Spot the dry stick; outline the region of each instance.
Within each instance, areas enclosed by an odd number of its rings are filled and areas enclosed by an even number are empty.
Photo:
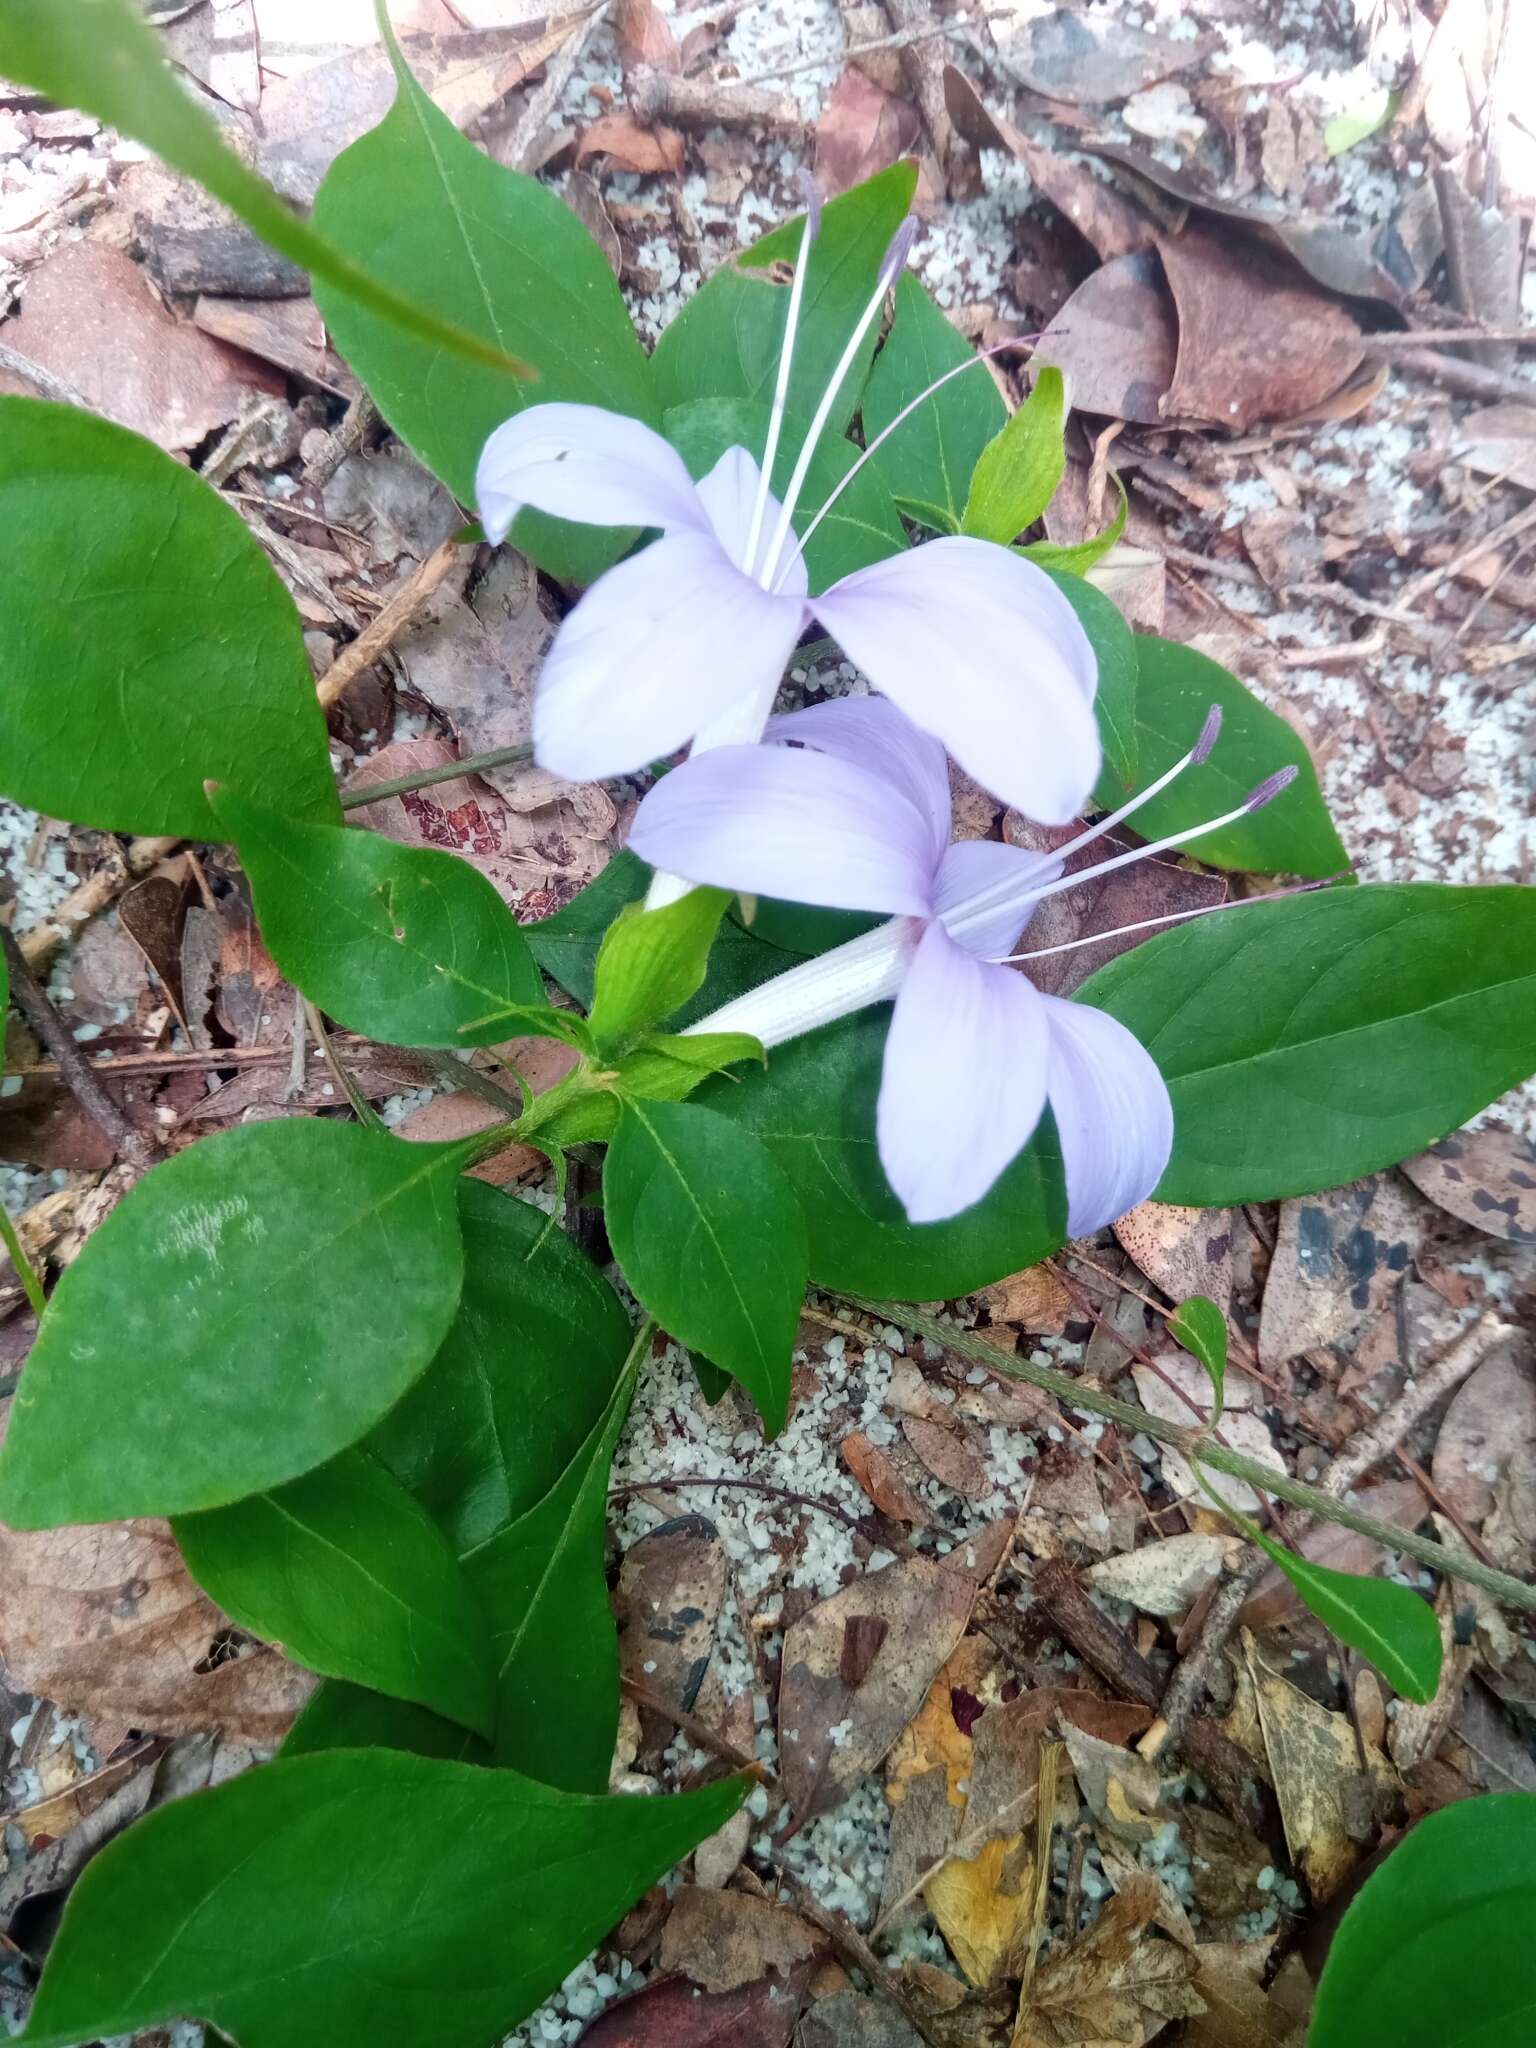
[[[322,709],[329,712],[352,681],[378,659],[407,626],[456,565],[463,551],[460,544],[451,538],[439,544],[356,639],[347,645],[316,683],[317,694]]]
[[[549,62],[544,82],[530,97],[506,146],[503,159],[512,169],[527,172],[535,170],[547,122],[557,107],[593,33],[610,12],[610,0],[604,0],[584,22],[578,25],[562,48]]]
[[[1423,1415],[1464,1381],[1511,1329],[1486,1312],[1454,1341],[1439,1361],[1407,1385],[1399,1399],[1368,1427],[1353,1434],[1322,1476],[1317,1491],[1331,1506],[1379,1462],[1391,1456]],[[1179,1737],[1191,1712],[1202,1697],[1239,1612],[1271,1564],[1267,1556],[1254,1545],[1248,1545],[1244,1564],[1223,1586],[1208,1611],[1196,1649],[1178,1667],[1164,1697],[1161,1720],[1139,1745],[1153,1756]],[[1290,1532],[1295,1541],[1307,1526],[1305,1520]],[[1404,1548],[1400,1534],[1388,1548]]]
[[[1177,1449],[1213,1470],[1246,1481],[1260,1491],[1354,1531],[1458,1581],[1480,1587],[1510,1607],[1536,1613],[1536,1586],[1333,1498],[1328,1492],[1297,1480],[1258,1461],[1208,1442],[1198,1431],[1184,1429],[1062,1373],[1021,1358],[1008,1358],[987,1344],[935,1316],[904,1304],[876,1301],[849,1293],[831,1297],[866,1315],[933,1342],[1003,1378],[1019,1378],[1077,1409],[1097,1415]],[[1473,1329],[1486,1328],[1485,1348],[1502,1339],[1508,1327],[1485,1315]],[[838,1324],[846,1333],[865,1338],[868,1333],[851,1318]]]
[[[50,1002],[10,931],[0,926],[0,942],[9,972],[11,997],[46,1048],[52,1053],[73,1096],[108,1137],[117,1153],[136,1166],[147,1167],[155,1149],[102,1086],[79,1045]]]
[[[25,355],[0,342],[0,367],[30,384],[46,399],[70,405],[88,411],[98,410],[75,386]]]
[[[622,1673],[619,1681],[621,1690],[638,1705],[666,1720],[700,1747],[706,1749],[734,1768],[761,1779],[774,1779],[776,1775],[763,1760],[748,1756],[721,1734],[677,1704]]]
[[[608,1496],[609,1502],[621,1502],[640,1497],[650,1491],[680,1491],[692,1488],[739,1490],[749,1491],[835,1519],[855,1533],[863,1534],[858,1519],[833,1504],[770,1483],[748,1478],[717,1478],[684,1475],[632,1482],[610,1489]]]
[[[1531,383],[1514,375],[1487,369],[1480,364],[1422,349],[1402,351],[1395,356],[1396,366],[1436,382],[1461,395],[1487,402],[1531,403]]]
[[[73,938],[84,925],[112,904],[134,882],[149,874],[182,843],[174,837],[135,838],[124,850],[111,841],[111,859],[71,893],[21,939],[20,949],[29,966],[40,968],[59,945]]]
[[[1536,326],[1500,329],[1472,326],[1441,329],[1429,327],[1397,332],[1369,334],[1361,337],[1361,344],[1366,354],[1396,354],[1406,350],[1421,349],[1428,342],[1437,346],[1486,342],[1536,348]]]

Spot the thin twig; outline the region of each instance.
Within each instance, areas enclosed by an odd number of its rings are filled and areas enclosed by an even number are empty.
[[[561,50],[548,63],[544,82],[531,94],[506,145],[502,160],[515,170],[530,172],[535,171],[547,121],[556,109],[593,34],[609,13],[611,0],[603,0],[583,23],[578,24]]]
[[[321,709],[329,711],[354,679],[371,666],[388,650],[459,561],[462,552],[459,544],[451,538],[439,544],[353,642],[344,648],[316,684]]]
[[[608,1495],[609,1502],[620,1502],[639,1497],[650,1491],[680,1491],[692,1488],[741,1490],[750,1491],[819,1513],[840,1523],[855,1533],[863,1533],[859,1521],[835,1505],[770,1483],[748,1478],[712,1478],[701,1476],[671,1476],[664,1478],[630,1482],[611,1489]]]
[[[1275,1498],[1336,1523],[1419,1562],[1450,1579],[1477,1586],[1518,1611],[1536,1612],[1536,1585],[1491,1568],[1441,1542],[1423,1538],[1392,1523],[1359,1510],[1268,1465],[1208,1442],[1195,1430],[1184,1429],[1069,1376],[1022,1358],[1006,1356],[963,1330],[908,1305],[871,1300],[849,1293],[833,1297],[859,1312],[936,1343],[1001,1377],[1022,1380],[1073,1406],[1170,1445],[1217,1471],[1244,1481]],[[1509,1327],[1486,1315],[1473,1328],[1485,1330],[1486,1346],[1502,1339]],[[847,1334],[866,1335],[851,1318],[838,1324]]]
[[[45,399],[93,412],[99,411],[76,387],[47,368],[7,345],[0,343],[0,367],[32,385]]]
[[[67,1087],[84,1110],[109,1138],[116,1152],[136,1167],[147,1167],[153,1155],[153,1146],[102,1086],[81,1048],[55,1009],[10,931],[0,926],[0,942],[9,972],[11,998],[45,1047],[53,1054]]]
[[[764,1761],[747,1755],[710,1726],[672,1701],[626,1675],[620,1674],[620,1689],[639,1705],[665,1719],[699,1747],[706,1749],[736,1769],[753,1775],[760,1779],[773,1780],[777,1776]]]

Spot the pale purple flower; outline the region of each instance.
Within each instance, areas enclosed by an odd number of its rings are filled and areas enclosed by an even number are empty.
[[[732,446],[696,486],[672,445],[640,421],[596,406],[556,403],[530,406],[492,433],[477,469],[477,498],[485,533],[500,541],[524,507],[591,524],[660,528],[661,538],[601,576],[564,621],[544,662],[534,704],[534,747],[539,764],[573,781],[632,773],[692,742],[695,751],[759,739],[791,653],[810,620],[817,620],[876,687],[943,743],[974,779],[1034,819],[1058,825],[1078,815],[1098,775],[1100,752],[1094,710],[1096,659],[1071,606],[1042,571],[1006,548],[968,537],[940,537],[848,575],[811,598],[802,548],[848,478],[797,540],[792,525],[811,459],[861,345],[905,261],[911,225],[899,235],[811,422],[781,504],[768,486],[780,439],[794,338],[817,221],[812,205],[797,261],[763,462]]]
[[[1085,1235],[1147,1198],[1159,1181],[1172,1148],[1170,1096],[1155,1063],[1131,1033],[1103,1011],[1042,993],[1010,963],[1011,948],[1041,899],[1233,821],[1279,793],[1296,771],[1269,778],[1235,811],[1065,878],[1064,858],[1102,835],[1210,751],[1221,721],[1214,710],[1192,752],[1129,804],[1048,857],[993,842],[950,842],[951,804],[944,750],[892,707],[872,699],[849,698],[773,720],[764,746],[723,748],[694,758],[664,778],[641,803],[629,839],[635,853],[691,882],[836,908],[890,913],[890,923],[762,986],[691,1028],[749,1031],[769,1046],[894,995],[878,1102],[876,1136],[885,1176],[914,1224],[946,1219],[978,1202],[1030,1138],[1049,1103],[1064,1157],[1070,1235]]]

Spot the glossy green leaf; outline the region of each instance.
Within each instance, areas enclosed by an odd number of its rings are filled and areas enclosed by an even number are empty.
[[[1404,1835],[1349,1903],[1328,1951],[1307,2036],[1308,2048],[1360,2048],[1381,2042],[1395,2048],[1528,2048],[1536,2005],[1536,1961],[1531,1936],[1536,1923],[1536,1797],[1521,1792],[1458,1801],[1423,1819]]]
[[[500,1042],[516,1034],[550,1035],[579,1045],[587,1041],[580,1020],[549,1005],[522,929],[488,879],[468,861],[442,850],[409,847],[362,828],[297,823],[220,788],[209,797],[223,828],[236,842],[249,879],[264,940],[286,976],[337,1022],[375,1039],[400,1044],[459,1048]]]
[[[607,260],[574,214],[547,185],[496,164],[461,134],[419,86],[390,38],[398,96],[381,124],[340,153],[315,198],[315,221],[331,240],[484,342],[526,360],[537,374],[529,383],[464,363],[439,347],[403,334],[354,300],[318,285],[316,297],[339,350],[363,379],[388,423],[463,504],[472,505],[477,461],[489,433],[524,405],[560,401],[594,404],[657,424],[650,372]],[[580,526],[525,512],[513,528],[513,542],[561,580],[590,581],[625,549],[634,533]]]
[[[136,434],[77,408],[0,396],[0,577],[7,594],[6,629],[0,640],[0,784],[10,798],[58,817],[108,830],[206,839],[221,836],[202,784],[223,777],[248,795],[313,821],[340,816],[326,734],[294,604],[237,513],[191,471]]]
[[[909,404],[915,408],[871,457],[869,465],[904,511],[923,524],[944,534],[960,532],[973,472],[983,451],[1008,421],[1006,404],[984,361],[937,306],[915,274],[907,272],[896,285],[894,321],[868,380],[862,407],[866,444],[872,444]],[[974,366],[914,405],[935,381],[964,364]]]
[[[1424,1150],[1536,1070],[1536,888],[1415,884],[1338,889],[1225,911],[1155,937],[1096,972],[1078,995],[1121,1019],[1150,1051],[1170,1086],[1175,1124],[1173,1156],[1157,1191],[1160,1200],[1196,1206],[1270,1200],[1339,1185]]]
[[[749,1070],[701,1090],[700,1101],[761,1140],[787,1177],[807,1218],[811,1277],[817,1285],[896,1300],[923,1301],[953,1298],[1037,1263],[1065,1242],[1065,1203],[1053,1126],[1047,1117],[1036,1137],[981,1203],[948,1222],[917,1226],[908,1223],[880,1168],[875,1139],[875,1106],[889,1012],[883,1005],[772,1049],[766,1073]]]
[[[771,1436],[781,1430],[787,1414],[792,1354],[807,1277],[806,1224],[794,1192],[773,1157],[743,1127],[696,1103],[627,1102],[606,1157],[603,1180],[606,1222],[613,1247],[634,1294],[667,1331],[739,1380],[751,1395]]]
[[[424,1707],[341,1680],[327,1680],[316,1688],[284,1740],[279,1754],[285,1758],[338,1749],[393,1749],[421,1757],[490,1766],[493,1760],[490,1742]]]
[[[627,906],[606,930],[597,955],[590,1023],[593,1040],[601,1059],[612,1062],[630,1050],[647,1031],[682,1008],[698,991],[705,978],[711,946],[729,897],[719,889],[695,888],[661,909]]]
[[[99,1852],[72,1893],[23,2037],[27,2048],[68,2048],[193,2015],[210,2020],[248,2048],[327,2048],[365,2042],[376,2048],[490,2048],[549,1994],[641,1893],[737,1809],[748,1781],[734,1778],[679,1797],[578,1797],[502,1772],[371,1749],[285,1759],[158,1809]]]
[[[697,1351],[689,1351],[687,1355],[701,1394],[707,1405],[714,1406],[728,1393],[734,1382],[729,1374],[723,1372]]]
[[[355,1446],[295,1481],[222,1508],[176,1518],[172,1526],[192,1576],[233,1621],[260,1638],[280,1642],[290,1659],[309,1669],[423,1705],[490,1737],[496,1696],[486,1623],[446,1536],[404,1486],[375,1459]]]
[[[979,457],[972,480],[961,527],[965,533],[1007,545],[1042,515],[1065,474],[1064,428],[1066,412],[1064,379],[1058,367],[1045,365],[1039,372],[1035,387]]]
[[[497,1695],[494,1759],[571,1792],[601,1790],[608,1784],[619,1715],[619,1672],[616,1628],[603,1569],[607,1491],[614,1447],[631,1400],[641,1357],[636,1347],[594,1429],[543,1499],[487,1542],[465,1554],[465,1571],[489,1619]],[[648,1349],[644,1333],[636,1345]]]
[[[1113,519],[1098,535],[1079,543],[1057,543],[1041,541],[1022,545],[1017,551],[1042,567],[1084,576],[1102,560],[1123,536],[1128,516],[1128,497],[1120,477],[1110,472],[1118,494],[1118,506]]]
[[[800,215],[716,270],[664,331],[651,358],[659,400],[666,409],[706,397],[745,398],[765,404],[772,399],[790,293],[765,275],[774,264],[793,266],[804,225]],[[887,246],[909,210],[916,183],[916,164],[902,161],[826,204],[810,262],[788,393],[789,411],[806,421],[813,416],[861,313],[873,294]],[[841,391],[828,430],[842,434],[856,412],[877,342],[872,328]]]
[[[805,555],[810,588],[819,592],[844,576],[905,548],[906,535],[893,501],[880,477],[866,467],[842,494],[810,540]],[[742,445],[758,460],[764,448],[770,412],[768,405],[742,399],[704,398],[668,409],[663,429],[697,480],[707,473],[729,446]],[[792,526],[801,534],[858,460],[858,451],[845,439],[829,433],[821,437],[810,465]],[[807,423],[788,415],[773,472],[773,490],[782,497],[790,481],[795,456],[803,440]]]
[[[1212,1426],[1219,1422],[1224,1402],[1224,1380],[1228,1348],[1227,1319],[1215,1301],[1195,1295],[1180,1303],[1169,1318],[1169,1332],[1176,1342],[1200,1362],[1208,1373],[1215,1393],[1215,1404],[1210,1417]]]
[[[727,915],[754,940],[800,959],[815,956],[873,929],[881,920],[878,915],[795,904],[762,896],[738,901]]]
[[[448,1332],[463,1274],[454,1182],[467,1156],[462,1146],[408,1144],[361,1127],[311,1117],[242,1126],[196,1144],[149,1172],[94,1232],[57,1287],[15,1398],[0,1461],[0,1518],[21,1529],[220,1507],[296,1477],[358,1440],[425,1369]]]
[[[766,1054],[761,1042],[749,1034],[737,1032],[684,1034],[657,1034],[647,1039],[617,1065],[620,1092],[643,1099],[674,1101],[686,1099],[709,1077],[745,1062],[766,1063]]]
[[[1409,1588],[1385,1579],[1341,1572],[1294,1553],[1242,1517],[1245,1532],[1285,1575],[1306,1607],[1342,1642],[1368,1660],[1400,1696],[1423,1705],[1435,1699],[1442,1667],[1442,1642],[1439,1622],[1431,1603]]]
[[[61,106],[80,108],[141,143],[225,204],[274,249],[396,329],[427,340],[459,361],[493,365],[499,376],[511,378],[527,371],[499,347],[449,324],[428,304],[401,294],[382,265],[362,264],[305,223],[288,203],[223,143],[215,123],[175,79],[139,8],[130,0],[6,0],[0,12],[0,74],[33,87]]]
[[[1221,734],[1208,762],[1183,774],[1136,814],[1136,830],[1149,840],[1197,826],[1239,806],[1256,785],[1285,765],[1296,766],[1297,778],[1277,799],[1253,814],[1191,842],[1189,852],[1212,866],[1324,879],[1348,868],[1349,859],[1325,804],[1307,749],[1293,727],[1265,706],[1230,672],[1195,650],[1155,636],[1137,635],[1138,789],[1150,785],[1194,745],[1212,703],[1224,712]],[[1096,801],[1107,810],[1125,802],[1125,788],[1107,771],[1096,792]]]
[[[1078,574],[1048,568],[1046,572],[1073,608],[1093,648],[1099,669],[1094,704],[1104,756],[1106,781],[1111,775],[1125,797],[1135,783],[1139,762],[1139,737],[1136,719],[1138,668],[1137,640],[1115,603]]]
[[[464,1249],[464,1280],[457,1313],[437,1357],[367,1439],[367,1446],[433,1515],[461,1552],[485,1542],[545,1498],[607,1410],[632,1338],[629,1320],[613,1289],[595,1265],[541,1209],[468,1177],[457,1190]]]

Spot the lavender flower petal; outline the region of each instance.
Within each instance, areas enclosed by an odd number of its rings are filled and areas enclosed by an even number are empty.
[[[774,747],[723,746],[696,755],[657,784],[639,806],[629,837],[630,848],[655,867],[691,881],[823,907],[923,916],[930,912],[931,872],[926,825],[906,799],[876,776],[846,761],[811,751]]]
[[[1167,1087],[1155,1063],[1136,1038],[1114,1018],[1088,1005],[1042,996],[1049,1029],[1049,1097],[1063,1153],[1069,1209],[1067,1230],[1072,1237],[1086,1235],[1119,1217],[1152,1194],[1166,1167],[1173,1140],[1173,1113]]]
[[[764,734],[765,740],[795,743],[848,760],[883,778],[912,804],[927,821],[931,837],[931,865],[936,869],[950,841],[951,805],[948,765],[943,747],[887,700],[860,696],[835,699],[771,719]]]
[[[598,525],[658,527],[666,531],[709,531],[707,516],[681,457],[659,434],[639,420],[600,407],[563,402],[530,405],[493,432],[482,451],[476,474],[476,500],[485,532],[494,541],[501,542],[525,505],[555,516]]]
[[[741,698],[765,691],[769,702],[804,621],[802,600],[766,593],[730,563],[712,533],[686,533],[666,537],[607,572],[586,594],[563,624],[543,665],[534,706],[534,753],[540,765],[570,780],[592,780],[636,771],[682,746]]]
[[[1059,875],[1061,863],[1015,847],[991,841],[962,841],[947,847],[939,867],[935,898],[938,915],[958,944],[981,959],[995,961],[1006,955],[1027,923],[1036,891]],[[988,892],[984,909],[963,915],[965,901]]]
[[[735,445],[727,450],[696,487],[715,535],[733,561],[745,569],[755,499],[761,478],[758,463],[746,449]],[[805,563],[797,558],[782,579],[774,579],[781,594],[804,597],[808,587]],[[771,529],[781,510],[780,502],[771,492],[767,493],[764,523]]]
[[[1049,1044],[1042,996],[1014,969],[981,963],[934,924],[924,933],[898,996],[885,1049],[876,1123],[880,1159],[892,1187],[913,1224],[947,1220],[980,1200],[1029,1139],[1044,1107]]]
[[[1077,816],[1097,779],[1101,751],[1091,701],[1097,671],[1092,650],[1070,606],[1042,572],[1005,548],[967,537],[943,537],[859,570],[813,600],[813,611],[874,686],[943,742],[962,768],[986,788],[1042,823],[1062,824]]]

